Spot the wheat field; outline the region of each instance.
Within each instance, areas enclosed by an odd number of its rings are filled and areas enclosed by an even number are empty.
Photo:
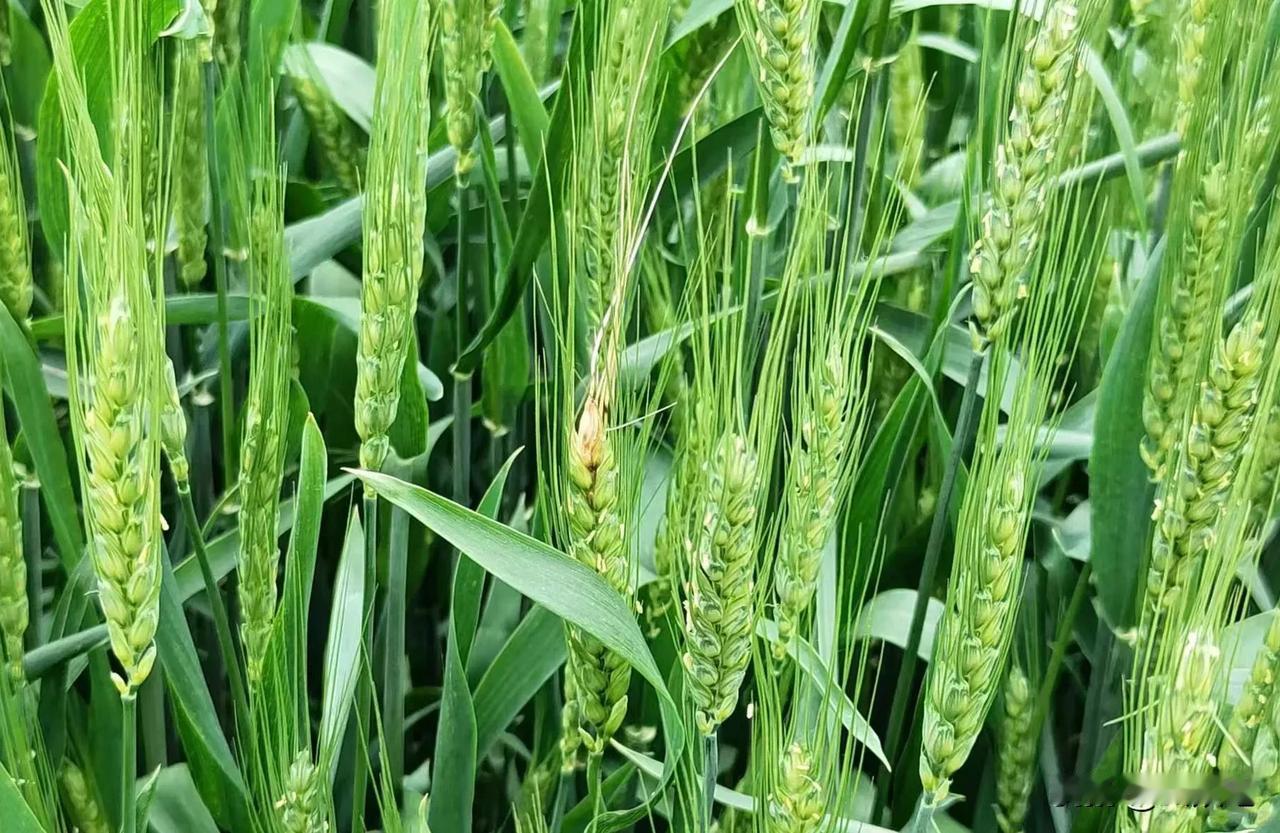
[[[1280,0],[0,0],[0,833],[1073,833],[1199,833],[1280,830],[1280,506]]]

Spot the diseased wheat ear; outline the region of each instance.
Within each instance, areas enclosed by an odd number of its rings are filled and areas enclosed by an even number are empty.
[[[759,474],[755,455],[744,436],[731,432],[719,439],[707,463],[706,496],[691,540],[686,542],[688,584],[685,603],[686,649],[682,659],[695,709],[696,728],[704,735],[710,735],[735,711],[742,682],[751,656],[751,641],[754,630],[755,536]]]
[[[619,474],[614,447],[607,429],[607,411],[594,396],[587,401],[568,447],[566,512],[570,537],[570,551],[573,557],[602,576],[611,587],[624,598],[632,597],[631,571],[623,533],[619,502]],[[574,708],[582,743],[590,754],[599,756],[626,716],[631,669],[629,663],[588,633],[572,627],[567,630],[571,660],[567,668],[575,701]]]
[[[1015,662],[1010,664],[1003,689],[1004,709],[998,732],[1000,744],[997,753],[996,793],[997,797],[997,822],[1002,833],[1021,833],[1031,790],[1034,784],[1036,740],[1032,726],[1034,707],[1031,685],[1021,667]]]
[[[995,342],[1006,333],[1025,290],[1026,273],[1040,242],[1060,126],[1066,111],[1074,69],[1077,25],[1073,7],[1064,2],[1053,3],[1028,48],[1025,63],[1015,89],[1013,106],[1003,142],[996,148],[989,206],[970,262],[973,281],[973,307],[981,337]]]

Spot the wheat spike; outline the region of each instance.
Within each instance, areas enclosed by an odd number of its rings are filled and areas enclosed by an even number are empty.
[[[494,37],[494,31],[502,6],[502,0],[444,0],[441,9],[441,47],[445,81],[446,106],[445,119],[449,141],[456,151],[455,176],[464,183],[475,164],[473,145],[477,133],[476,100],[491,60],[490,53]]]
[[[1030,682],[1020,666],[1015,661],[1009,666],[1004,685],[1004,710],[999,730],[1000,744],[997,757],[996,791],[997,797],[997,822],[1002,833],[1021,833],[1031,790],[1034,783],[1036,740],[1033,734],[1034,705]]]
[[[755,538],[759,476],[755,454],[744,437],[731,431],[720,438],[707,461],[706,495],[692,540],[686,540],[688,583],[685,611],[686,651],[681,659],[688,674],[687,683],[694,702],[697,728],[704,735],[711,735],[735,710],[750,656],[754,628]]]
[[[989,205],[970,261],[973,280],[973,306],[981,338],[993,342],[1006,333],[1025,290],[1026,272],[1039,245],[1059,131],[1067,106],[1074,72],[1077,29],[1074,8],[1065,2],[1054,3],[1028,46],[1025,64],[1014,92],[1014,102],[1004,140],[996,149]]]
[[[429,117],[428,83],[430,71],[431,19],[415,2],[396,0],[380,5],[380,43],[369,164],[369,179],[364,206],[364,264],[361,325],[358,344],[355,424],[361,440],[360,461],[364,469],[379,470],[390,450],[389,432],[398,410],[400,377],[414,331],[412,323],[423,265],[426,206],[425,192]]]

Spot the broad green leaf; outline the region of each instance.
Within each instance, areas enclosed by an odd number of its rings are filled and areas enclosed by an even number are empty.
[[[48,48],[42,35],[20,3],[6,2],[10,23],[12,64],[6,76],[7,91],[13,119],[17,125],[29,128],[36,126],[40,104],[51,67],[51,61]]]
[[[363,621],[365,585],[364,534],[358,510],[353,506],[350,513],[342,555],[334,585],[333,604],[325,653],[322,707],[318,743],[318,758],[322,767],[327,767],[331,782],[339,759],[338,751],[347,727],[357,683],[365,662],[362,656],[364,625]]]
[[[357,477],[376,488],[378,494],[401,507],[498,578],[577,627],[599,639],[624,658],[658,695],[667,749],[682,749],[685,731],[676,706],[631,611],[616,592],[590,568],[540,542],[430,492],[383,474],[358,470]],[[633,808],[604,814],[599,821],[600,829],[613,830],[635,821],[648,811],[648,802]],[[663,788],[675,774],[676,758],[669,755],[663,769]]]
[[[209,810],[225,829],[248,829],[250,816],[248,795],[244,781],[220,725],[204,676],[204,671],[189,630],[175,578],[166,555],[161,590],[160,621],[156,636],[159,669],[163,674],[182,743],[193,777]]]
[[[882,592],[868,601],[857,618],[855,637],[861,639],[867,638],[880,640],[905,648],[917,596],[916,589],[897,588]],[[919,658],[927,662],[931,659],[934,640],[938,624],[944,609],[943,602],[931,597],[927,605],[918,651]]]
[[[297,510],[285,565],[284,591],[274,625],[272,650],[268,653],[268,664],[279,668],[268,668],[263,677],[267,680],[284,680],[291,689],[300,724],[306,726],[308,701],[306,682],[307,625],[325,497],[324,493],[327,455],[323,436],[313,417],[308,416],[304,425],[296,501]]]
[[[187,764],[179,764],[162,768],[158,776],[155,795],[151,808],[149,822],[154,833],[218,833],[217,826],[196,789]]]
[[[365,60],[340,47],[320,42],[290,45],[285,51],[284,62],[290,73],[306,75],[313,69],[339,108],[368,135],[370,131],[374,98],[375,70]]]
[[[455,568],[450,609],[450,622],[439,726],[435,748],[432,789],[436,799],[430,803],[429,820],[432,828],[467,833],[471,829],[477,755],[477,725],[473,698],[466,676],[466,668],[479,617],[480,603],[484,586],[484,569],[470,558],[459,558]],[[515,459],[514,453],[499,470],[477,509],[486,518],[495,519],[510,468]]]
[[[477,748],[480,755],[485,755],[504,730],[565,661],[566,651],[562,620],[545,608],[536,605],[525,616],[489,666],[475,687],[474,706],[477,724]]]
[[[1092,562],[1098,599],[1110,625],[1120,628],[1132,625],[1139,578],[1142,574],[1148,537],[1153,493],[1149,472],[1138,451],[1145,432],[1142,416],[1143,393],[1147,384],[1147,367],[1158,291],[1161,257],[1154,253],[1147,272],[1136,294],[1116,344],[1107,361],[1099,391],[1090,464],[1089,496],[1091,507]]]
[[[89,112],[104,147],[109,143],[110,107],[112,98],[113,50],[116,39],[112,36],[108,14],[110,0],[89,0],[70,22],[70,45],[82,75]],[[49,73],[39,113],[36,176],[42,230],[50,247],[55,253],[62,253],[68,222],[66,183],[59,164],[66,148],[56,73]],[[181,0],[137,0],[144,5],[144,41],[152,44],[172,22],[181,9]]]
[[[812,645],[802,638],[798,637],[789,641],[786,647],[786,653],[794,659],[798,667],[808,675],[816,685],[817,691],[828,700],[827,705],[850,734],[887,767],[891,766],[885,756],[879,736],[840,688],[834,674],[825,664]],[[779,641],[777,623],[761,619],[756,628],[757,635],[771,643]]]
[[[531,165],[540,160],[544,139],[550,127],[550,119],[540,100],[535,82],[515,42],[514,38],[504,22],[500,20],[496,24],[492,53],[494,66],[512,109],[512,115],[521,146]]]
[[[1133,203],[1134,214],[1143,230],[1147,228],[1147,191],[1138,155],[1134,129],[1129,119],[1123,102],[1102,60],[1092,48],[1085,45],[1081,59],[1082,65],[1100,95],[1112,125],[1121,153]]]
[[[38,821],[23,798],[13,778],[0,763],[0,819],[4,820],[4,833],[47,833]]]
[[[81,559],[84,545],[81,522],[78,516],[76,499],[68,464],[68,456],[45,387],[39,361],[21,330],[6,308],[0,307],[0,355],[3,359],[5,390],[15,408],[41,483],[41,494],[58,547],[59,561],[69,573]]]

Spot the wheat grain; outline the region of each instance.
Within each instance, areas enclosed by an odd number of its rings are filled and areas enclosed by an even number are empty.
[[[1213,364],[1204,383],[1185,438],[1185,451],[1178,459],[1178,467],[1159,488],[1154,516],[1156,527],[1146,585],[1144,615],[1149,626],[1154,626],[1162,614],[1183,604],[1183,592],[1193,585],[1204,553],[1211,544],[1254,417],[1264,345],[1262,322],[1253,315],[1239,322],[1216,349]]]
[[[175,51],[175,120],[181,125],[176,135],[174,182],[175,223],[178,241],[177,257],[181,282],[188,287],[194,287],[202,281],[206,272],[205,251],[207,244],[206,220],[209,167],[205,140],[206,116],[202,79],[204,63],[198,45],[184,44]]]
[[[802,632],[803,621],[814,596],[822,551],[835,523],[838,494],[845,466],[851,422],[848,412],[851,380],[843,345],[839,338],[831,338],[826,355],[817,364],[799,422],[799,433],[792,452],[786,492],[785,517],[773,573],[779,639],[773,646],[775,658],[780,659],[785,655],[788,643]]]
[[[270,173],[274,155],[273,131],[270,120],[259,128],[264,173],[253,180],[249,223],[251,295],[255,298],[251,334],[251,366],[240,454],[240,532],[239,593],[248,680],[255,686],[259,683],[272,631],[276,605],[279,552],[277,534],[289,404],[289,378],[292,355],[291,330],[292,287],[285,248],[283,216],[284,178],[282,172]]]
[[[306,115],[313,132],[319,144],[324,161],[345,193],[355,195],[361,191],[361,152],[351,132],[350,125],[333,100],[327,88],[309,72],[299,71],[290,74],[294,92]]]
[[[1273,701],[1277,672],[1280,668],[1280,615],[1273,613],[1261,645],[1250,669],[1250,673],[1239,699],[1232,710],[1217,755],[1217,764],[1223,776],[1246,782],[1253,773],[1252,759],[1254,746],[1261,726],[1275,710]]]
[[[173,363],[166,357],[163,366],[165,400],[161,410],[160,425],[161,441],[165,455],[169,462],[171,473],[179,492],[189,491],[189,464],[186,454],[187,423],[178,393]]]

